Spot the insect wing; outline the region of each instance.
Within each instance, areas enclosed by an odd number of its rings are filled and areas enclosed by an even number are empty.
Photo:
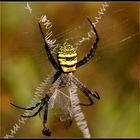
[[[68,91],[65,89],[61,90],[63,89],[58,89],[60,90],[56,90],[52,96],[49,101],[49,111],[52,110],[53,110],[53,112],[56,118],[58,118],[61,123],[62,124],[64,128],[68,129],[71,126],[72,122],[72,113],[71,102]]]

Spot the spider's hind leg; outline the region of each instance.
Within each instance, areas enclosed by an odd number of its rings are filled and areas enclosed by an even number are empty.
[[[81,91],[83,91],[83,92],[91,95],[97,99],[100,99],[100,97],[97,91],[92,92],[87,88],[83,85],[81,88],[82,88]]]
[[[51,130],[50,132],[49,128],[46,127],[47,118],[48,114],[48,101],[45,105],[45,108],[43,120],[43,127],[44,127],[42,131],[43,135],[50,136],[51,134]]]
[[[22,107],[20,107],[12,103],[10,103],[11,105],[17,108],[25,110],[33,110],[34,109],[42,103],[40,102],[38,103],[33,107],[26,108]]]
[[[52,84],[58,79],[61,74],[61,72],[60,71],[56,71],[56,73],[54,75]]]
[[[46,98],[45,96],[41,101],[35,104],[35,106],[27,108],[21,107],[18,106],[12,103],[10,103],[11,105],[17,108],[25,110],[32,110],[39,106]]]
[[[80,103],[80,105],[87,106],[93,105],[94,102],[93,101],[89,95],[89,94],[96,98],[96,99],[100,99],[100,96],[99,95],[95,90],[94,93],[92,92],[81,83],[77,78],[73,76],[72,78],[72,82],[85,94],[88,98],[90,102],[91,103],[87,104]]]
[[[37,111],[32,115],[27,116],[23,115],[20,116],[24,117],[28,117],[27,118],[31,117],[35,117],[43,108],[43,107],[47,101],[44,101]]]

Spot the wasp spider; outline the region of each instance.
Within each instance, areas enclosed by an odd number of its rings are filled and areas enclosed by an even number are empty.
[[[51,135],[51,131],[46,127],[48,108],[50,96],[51,97],[55,91],[63,86],[66,86],[67,83],[72,82],[85,94],[89,101],[89,103],[88,104],[80,103],[80,105],[87,106],[93,105],[94,102],[90,96],[92,96],[96,98],[96,99],[100,99],[100,97],[96,91],[92,92],[77,79],[73,74],[76,69],[85,64],[95,55],[95,53],[99,39],[98,33],[97,33],[95,28],[89,18],[88,20],[91,25],[96,36],[96,39],[94,43],[89,52],[83,59],[77,62],[77,55],[76,50],[73,46],[66,42],[59,48],[57,55],[57,60],[55,60],[51,53],[48,45],[45,39],[40,23],[39,24],[39,28],[41,32],[45,45],[46,52],[49,60],[53,66],[57,71],[54,76],[54,77],[51,88],[49,90],[43,99],[39,102],[33,107],[27,108],[23,108],[18,106],[11,103],[14,106],[21,109],[28,110],[32,110],[39,106],[40,106],[38,110],[32,115],[28,116],[26,116],[20,115],[23,117],[32,117],[36,116],[45,106],[43,121],[43,127],[44,127],[42,131],[44,135],[49,136]]]

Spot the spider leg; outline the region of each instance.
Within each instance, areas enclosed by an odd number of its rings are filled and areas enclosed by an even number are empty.
[[[90,96],[85,92],[84,91],[85,94],[88,98],[90,102],[89,104],[79,103],[81,105],[86,106],[90,106],[94,104],[94,103]]]
[[[54,75],[54,78],[51,89],[49,90],[47,96],[48,94],[49,100],[50,98],[55,91],[56,90],[58,89],[62,81],[61,80],[60,76],[61,72],[60,74],[59,71],[56,73],[56,78]],[[51,134],[51,130],[50,132],[49,128],[46,127],[47,118],[48,114],[48,102],[46,102],[45,107],[44,115],[43,122],[43,127],[44,127],[42,131],[43,134],[47,136],[50,136]]]
[[[43,123],[44,125],[47,121],[48,109],[48,101],[45,105],[45,109],[44,114]]]
[[[41,33],[44,40],[46,52],[48,56],[48,58],[55,69],[60,70],[61,70],[61,69],[57,63],[52,55],[48,45],[45,39],[45,37],[41,27],[40,23],[37,24],[39,24],[39,28]]]
[[[48,114],[48,101],[45,105],[45,108],[43,122],[43,127],[44,127],[42,131],[43,134],[47,136],[50,136],[51,134],[51,130],[50,132],[49,128],[46,127],[47,118]]]
[[[38,103],[33,107],[28,108],[20,107],[12,103],[9,103],[15,107],[20,108],[18,109],[28,110],[32,110],[37,107],[37,106],[41,104],[41,102]]]
[[[47,101],[45,101],[36,112],[32,115],[27,116],[23,115],[20,116],[24,117],[28,117],[26,118],[34,117],[40,112]]]
[[[54,75],[52,84],[58,79],[61,74],[60,70],[59,72],[58,70]]]
[[[87,106],[93,105],[93,103],[94,103],[89,95],[89,94],[96,98],[96,99],[100,99],[100,98],[99,94],[95,91],[95,93],[92,92],[83,85],[77,78],[73,76],[72,78],[72,82],[85,94],[88,98],[90,102],[91,103],[87,104],[80,103],[80,105]]]
[[[26,108],[22,107],[20,107],[12,103],[9,104],[13,105],[15,107],[16,107],[20,109],[27,110],[32,110],[39,106],[46,98],[45,96],[40,102],[36,103],[37,104],[33,107]]]
[[[32,115],[27,116],[21,115],[23,117],[33,117],[37,115],[42,109],[43,107],[49,100],[52,95],[59,86],[61,82],[60,76],[52,85],[52,86],[49,91],[48,91],[43,99],[42,98],[41,104],[42,104],[38,110],[36,111],[38,112],[36,112]]]
[[[99,37],[97,32],[94,26],[88,17],[88,20],[91,25],[96,36],[96,39],[88,54],[81,60],[78,62],[77,63],[76,68],[77,68],[88,62],[95,54],[96,48],[97,48],[97,44],[99,40]]]

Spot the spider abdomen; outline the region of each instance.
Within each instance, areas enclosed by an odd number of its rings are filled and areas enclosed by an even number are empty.
[[[77,59],[77,55],[76,50],[74,47],[69,44],[65,42],[62,47],[61,46],[58,52],[58,56],[57,54],[59,64],[61,67],[63,72],[71,72],[76,70]]]

